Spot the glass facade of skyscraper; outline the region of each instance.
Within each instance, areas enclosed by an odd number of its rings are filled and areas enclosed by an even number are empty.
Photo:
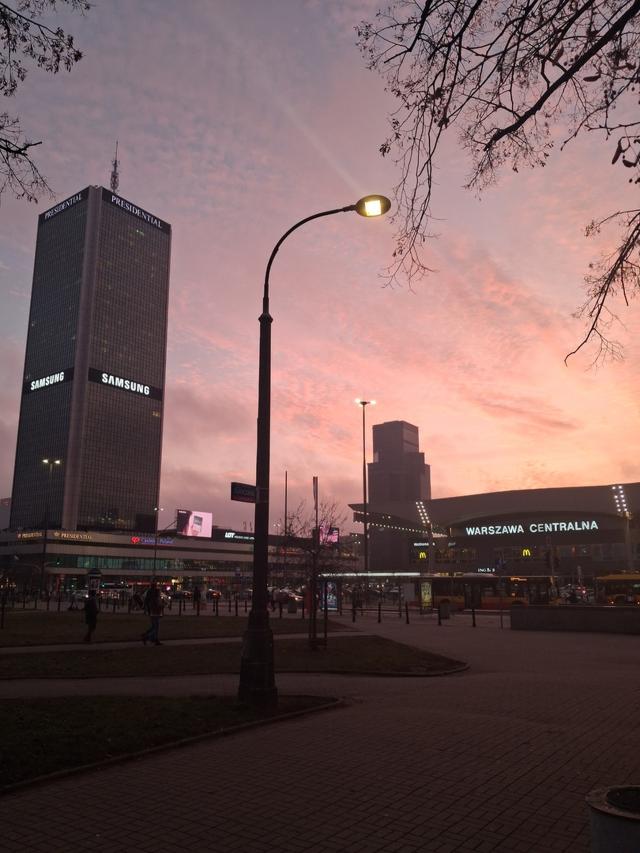
[[[41,527],[153,530],[159,487],[162,434],[171,231],[166,222],[103,188],[91,186],[40,216],[39,223],[12,500],[11,525],[12,529]],[[52,471],[41,461],[45,458],[61,459],[61,465]]]

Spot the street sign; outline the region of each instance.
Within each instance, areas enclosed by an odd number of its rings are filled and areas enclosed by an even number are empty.
[[[231,500],[254,503],[256,502],[256,485],[233,482],[231,484]]]

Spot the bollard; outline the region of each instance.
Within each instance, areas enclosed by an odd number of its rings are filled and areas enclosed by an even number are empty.
[[[57,599],[57,611],[60,612],[61,606],[61,594],[59,591]]]
[[[302,617],[303,621],[305,617],[305,602],[303,598],[301,610]]]
[[[438,604],[438,625],[440,626],[442,625],[441,608],[440,604]]]
[[[237,618],[238,614],[238,599],[236,594],[235,599],[235,615]]]
[[[215,615],[218,616],[219,616],[219,600],[220,599],[216,598],[215,603]]]
[[[229,592],[228,601],[228,612],[231,613],[231,595]]]
[[[4,629],[5,614],[6,596],[6,590],[4,590],[2,596],[1,604],[0,609],[0,629]]]
[[[34,610],[37,610],[38,603],[38,599],[39,595],[37,592],[34,596]]]
[[[410,624],[409,613],[409,606],[407,601],[405,604],[405,608],[406,624]]]
[[[26,609],[26,590],[23,594],[23,605],[22,610]]]
[[[245,598],[244,603],[244,612],[247,613],[248,607],[248,600],[249,599]]]
[[[356,621],[356,615],[357,609],[356,604],[354,601],[352,608],[352,622],[355,623]]]
[[[278,603],[279,617],[281,620],[283,613],[283,606],[282,601],[279,601]]]
[[[476,620],[475,611],[475,607],[472,607],[472,627],[476,628]]]
[[[113,609],[112,611],[114,615],[116,612],[117,603],[117,599],[115,598],[114,597],[113,604]]]
[[[381,623],[382,619],[382,603],[383,602],[379,601],[378,606],[378,623]]]
[[[200,601],[199,599],[196,603],[196,615],[199,616],[200,614]]]
[[[179,601],[179,611],[178,616],[182,615],[182,598],[180,598]]]

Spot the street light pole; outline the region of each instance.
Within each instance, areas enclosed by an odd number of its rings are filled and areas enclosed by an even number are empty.
[[[47,532],[49,524],[50,496],[52,477],[52,473],[54,466],[62,464],[60,459],[51,459],[45,458],[41,462],[48,466],[48,476],[45,503],[45,513],[44,522],[43,541],[42,564],[40,582],[40,596],[44,589],[46,558],[46,548]]]
[[[354,211],[368,217],[381,216],[390,209],[390,201],[382,196],[366,196],[355,204],[314,214],[301,220],[284,233],[272,251],[266,267],[262,305],[260,319],[258,405],[256,463],[256,496],[254,522],[253,579],[252,602],[242,646],[240,677],[238,696],[240,700],[256,706],[272,707],[277,704],[277,692],[274,673],[273,636],[269,623],[267,585],[268,579],[269,487],[270,452],[271,339],[272,318],[269,312],[269,277],[272,264],[280,247],[289,235],[303,225],[315,219],[339,213]]]
[[[367,486],[366,451],[366,426],[365,413],[367,405],[376,405],[376,400],[362,400],[358,398],[354,401],[362,407],[362,439],[363,461],[362,467],[363,475],[363,544],[365,583],[366,585],[369,566],[368,535],[368,509]]]
[[[156,578],[157,549],[158,541],[158,513],[164,509],[158,506],[154,506],[155,522],[155,527],[154,548],[153,565],[152,576],[155,581]]]

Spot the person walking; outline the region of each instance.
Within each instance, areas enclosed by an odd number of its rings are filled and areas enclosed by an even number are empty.
[[[91,589],[84,605],[85,621],[87,627],[87,631],[84,638],[84,642],[89,643],[92,641],[92,636],[97,626],[98,606],[96,598],[96,591]]]
[[[161,645],[159,638],[159,624],[163,609],[162,597],[156,581],[153,580],[145,595],[144,604],[144,610],[150,618],[150,626],[147,631],[143,633],[141,638],[145,646],[148,640],[156,645]]]

